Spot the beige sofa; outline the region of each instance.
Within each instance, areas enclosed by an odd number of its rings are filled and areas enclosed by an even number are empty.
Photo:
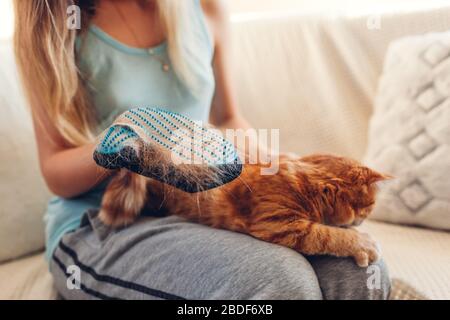
[[[369,15],[362,13],[352,16],[321,15],[290,12],[233,15],[233,22],[236,82],[239,103],[245,115],[258,128],[281,128],[281,149],[304,154],[315,152],[334,152],[362,159],[366,148],[367,129],[385,52],[390,41],[404,35],[446,30],[450,28],[450,6],[443,8],[428,8],[397,13],[388,9],[380,14],[381,27],[375,29],[366,27]],[[23,95],[18,85],[9,41],[0,42],[0,174],[0,299],[52,299],[56,297],[43,255],[43,228],[42,217],[49,194],[39,174],[32,130]],[[405,280],[431,299],[450,299],[450,233],[405,226],[392,225],[381,222],[367,221],[362,228],[372,234],[380,243],[392,276]]]

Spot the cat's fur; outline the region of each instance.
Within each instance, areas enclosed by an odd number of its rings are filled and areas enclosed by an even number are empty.
[[[314,155],[301,158],[289,156],[281,156],[279,160],[279,172],[274,175],[260,175],[261,165],[245,165],[241,177],[221,187],[200,193],[192,194],[186,193],[151,179],[123,170],[113,178],[104,195],[100,217],[105,224],[117,227],[132,223],[142,210],[151,210],[160,214],[177,215],[202,224],[248,234],[259,239],[288,247],[308,255],[326,254],[341,257],[353,257],[359,266],[365,266],[378,259],[378,249],[376,243],[367,235],[357,231],[352,227],[360,224],[370,213],[375,202],[376,182],[388,178],[350,159],[328,155]]]

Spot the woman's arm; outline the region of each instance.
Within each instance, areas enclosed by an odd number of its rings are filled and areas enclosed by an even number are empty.
[[[245,129],[251,128],[250,124],[246,121],[239,111],[236,100],[235,91],[233,87],[233,82],[231,58],[232,49],[231,46],[229,18],[228,12],[222,0],[204,0],[202,3],[208,22],[215,46],[215,53],[213,65],[216,84],[215,96],[212,105],[210,121],[213,125],[223,128],[234,129],[240,128]]]
[[[77,196],[88,191],[109,175],[109,171],[97,166],[93,158],[94,144],[90,144],[79,147],[69,147],[57,130],[39,103],[32,102],[32,113],[41,171],[49,189],[55,194],[62,197],[69,198]]]
[[[233,83],[232,50],[232,44],[230,30],[229,15],[222,0],[203,0],[203,8],[208,19],[211,33],[214,39],[215,47],[214,66],[213,64],[216,84],[216,90],[212,105],[210,120],[211,123],[223,130],[228,129],[252,129],[252,127],[241,114],[238,108],[235,91]],[[266,158],[269,153],[266,146],[262,146],[259,142],[257,136],[251,134],[246,136],[246,146],[236,146],[240,151],[244,151],[244,154],[253,158],[258,157],[261,161],[261,157]]]

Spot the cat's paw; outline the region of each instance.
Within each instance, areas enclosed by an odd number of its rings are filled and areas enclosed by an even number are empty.
[[[355,231],[356,236],[356,240],[353,247],[352,251],[352,255],[356,262],[358,266],[363,267],[368,267],[372,263],[378,260],[380,256],[380,250],[378,244],[371,238],[369,234],[359,232]]]

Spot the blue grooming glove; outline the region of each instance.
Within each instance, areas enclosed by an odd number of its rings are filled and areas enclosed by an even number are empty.
[[[127,169],[138,174],[155,179],[184,191],[192,193],[204,191],[223,185],[237,178],[242,170],[242,165],[233,144],[223,138],[216,130],[205,127],[182,115],[157,108],[139,108],[129,110],[120,116],[103,134],[94,154],[94,159],[98,165],[108,169]]]

